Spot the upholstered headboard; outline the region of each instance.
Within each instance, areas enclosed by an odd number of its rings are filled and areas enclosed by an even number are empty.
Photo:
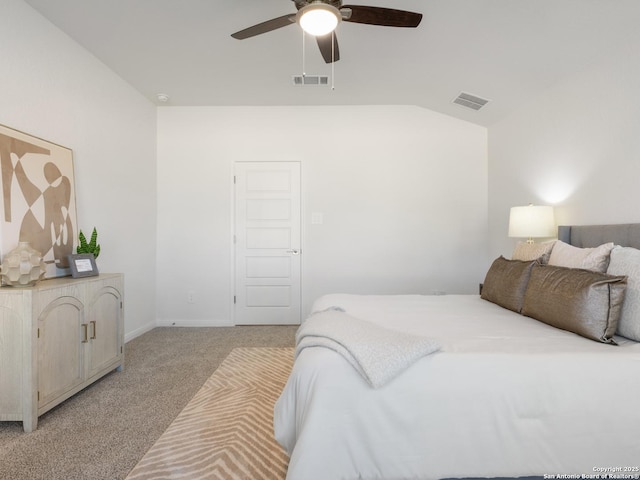
[[[605,243],[612,242],[617,245],[625,246],[640,249],[640,223],[632,224],[604,225],[568,226],[558,226],[558,239],[564,242],[580,248],[591,247],[596,247]]]

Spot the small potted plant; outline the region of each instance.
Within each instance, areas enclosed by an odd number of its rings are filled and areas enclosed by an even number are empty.
[[[96,228],[94,227],[89,243],[81,229],[79,235],[79,244],[76,253],[79,254],[92,254],[96,260],[100,252],[100,246],[97,242],[97,236],[98,234]]]

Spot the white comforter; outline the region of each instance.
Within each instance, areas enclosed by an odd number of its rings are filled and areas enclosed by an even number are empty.
[[[427,337],[412,335],[393,329],[385,328],[368,321],[356,318],[335,309],[331,309],[315,313],[301,325],[296,334],[296,358],[304,349],[319,347],[328,348],[335,351],[345,358],[372,387],[379,388],[392,380],[420,358],[440,349],[440,345]]]
[[[638,468],[640,457],[640,344],[616,337],[619,347],[598,343],[524,317],[473,296],[376,296],[328,295],[315,302],[314,312],[338,305],[350,315],[408,333],[427,336],[442,344],[441,351],[420,359],[399,376],[380,389],[373,389],[341,355],[324,348],[308,348],[300,353],[287,384],[275,408],[274,426],[276,437],[290,455],[288,480],[379,479],[435,479],[451,477],[514,476],[572,474],[596,474],[598,468]]]

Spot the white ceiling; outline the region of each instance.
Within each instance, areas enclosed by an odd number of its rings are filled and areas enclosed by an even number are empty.
[[[640,0],[348,0],[344,3],[404,9],[423,13],[422,24],[416,29],[381,27],[342,22],[337,31],[342,59],[335,63],[335,71],[322,61],[313,37],[306,40],[305,74],[333,75],[335,87],[293,86],[291,76],[303,73],[302,32],[296,24],[242,41],[231,38],[230,34],[257,23],[296,11],[291,0],[24,0],[155,103],[159,92],[168,94],[171,106],[248,105],[353,105],[406,104],[417,105],[482,125],[492,124],[563,77],[570,75],[595,59],[631,42],[640,45]],[[462,91],[492,100],[479,113],[450,103]]]

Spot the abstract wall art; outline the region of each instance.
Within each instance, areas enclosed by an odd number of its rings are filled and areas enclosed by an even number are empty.
[[[70,274],[67,255],[73,254],[77,235],[77,219],[72,150],[10,128],[0,124],[0,173],[1,177],[0,212],[0,258],[17,246],[19,242],[29,242],[31,246],[43,255],[46,268],[45,279]]]

